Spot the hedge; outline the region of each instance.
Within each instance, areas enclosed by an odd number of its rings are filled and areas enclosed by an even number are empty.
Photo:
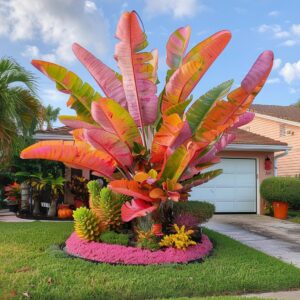
[[[174,212],[175,216],[183,213],[187,213],[192,215],[198,218],[199,224],[206,222],[212,217],[215,211],[215,207],[213,204],[203,201],[188,201],[184,202],[178,202],[174,203]]]
[[[263,198],[267,201],[271,203],[275,201],[280,201],[289,203],[293,207],[299,207],[300,203],[300,179],[292,177],[272,177],[265,179],[262,183],[260,187],[260,192]]]

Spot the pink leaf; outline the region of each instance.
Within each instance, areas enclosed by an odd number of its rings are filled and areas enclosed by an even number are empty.
[[[156,207],[140,199],[134,199],[130,201],[132,202],[126,201],[128,202],[124,203],[121,209],[121,215],[122,219],[124,222],[128,222],[134,219],[135,218],[145,216],[156,209]]]
[[[135,12],[124,12],[120,19],[117,27],[116,36],[120,41],[116,46],[115,51],[115,57],[122,72],[123,78],[123,85],[127,101],[128,109],[138,126],[150,125],[156,120],[157,112],[157,104],[158,100],[156,94],[157,89],[155,84],[153,82],[153,66],[149,63],[153,58],[152,54],[148,52],[139,52],[147,46],[146,36],[139,23],[137,15]]]
[[[106,95],[106,97],[111,98],[118,102],[121,106],[126,107],[127,105],[125,94],[122,83],[117,77],[115,72],[107,66],[100,60],[98,59],[92,54],[84,48],[75,42],[72,47],[73,51],[76,56],[80,61],[86,68],[90,73]]]

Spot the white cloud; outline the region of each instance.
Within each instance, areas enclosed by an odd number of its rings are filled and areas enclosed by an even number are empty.
[[[275,17],[279,15],[279,11],[273,10],[274,11],[270,11],[268,14],[268,16]]]
[[[92,13],[96,11],[97,9],[97,8],[96,4],[92,1],[86,0],[84,4],[84,8],[85,12]]]
[[[291,47],[297,44],[298,43],[297,40],[290,39],[285,41],[281,44],[281,45],[289,47]]]
[[[291,47],[296,45],[300,43],[300,24],[293,24],[287,29],[286,30],[281,27],[281,25],[275,24],[272,25],[262,24],[257,29],[259,33],[270,34],[272,38],[284,40],[278,45],[282,46]]]
[[[266,83],[269,84],[275,84],[280,83],[280,78],[276,77],[274,78],[272,78],[268,79]]]
[[[42,60],[54,62],[56,61],[56,57],[53,53],[43,54],[40,53],[40,49],[37,46],[33,45],[26,45],[26,46],[25,50],[21,53],[22,56],[27,57],[31,59],[37,59],[37,58]]]
[[[39,39],[47,46],[51,49],[51,55],[56,57],[60,61],[70,62],[74,60],[74,56],[71,50],[71,46],[73,42],[77,42],[87,47],[101,56],[106,53],[109,42],[107,35],[108,25],[106,20],[93,1],[73,0],[42,0],[32,0],[28,1],[18,0],[0,0],[0,35],[7,36],[10,40],[15,41],[23,40],[26,41],[35,41]],[[24,52],[36,51],[36,49],[28,49]]]
[[[155,16],[163,14],[172,14],[174,18],[192,17],[197,13],[203,10],[205,6],[201,4],[200,1],[196,0],[178,0],[174,1],[166,0],[145,0],[145,13],[151,16]]]
[[[291,84],[292,82],[300,79],[300,60],[298,60],[298,61],[294,63],[289,63],[291,62],[286,63],[280,71],[279,73],[288,84]]]
[[[295,35],[300,36],[300,24],[294,24],[291,26],[291,30]]]
[[[278,69],[281,65],[282,61],[280,58],[276,58],[275,60],[274,58],[273,66],[273,70],[274,70]]]

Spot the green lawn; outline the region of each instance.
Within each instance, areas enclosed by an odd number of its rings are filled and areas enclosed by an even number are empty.
[[[22,293],[28,293],[32,299],[131,299],[193,297],[216,295],[230,295],[261,291],[282,290],[300,288],[300,269],[293,267],[247,247],[224,236],[207,230],[216,247],[212,255],[203,263],[197,263],[185,265],[155,266],[114,266],[103,264],[97,264],[65,256],[57,246],[65,240],[72,231],[72,223],[48,223],[44,222],[24,223],[0,223],[0,299],[7,299],[11,297],[26,298]]]
[[[300,223],[300,211],[298,210],[299,211],[293,210],[289,210],[288,214],[289,216],[288,221],[290,221],[296,223]]]

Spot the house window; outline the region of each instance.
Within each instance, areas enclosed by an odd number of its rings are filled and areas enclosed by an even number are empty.
[[[280,133],[279,131],[280,137],[285,136],[286,136],[286,128],[285,124],[280,124]]]

